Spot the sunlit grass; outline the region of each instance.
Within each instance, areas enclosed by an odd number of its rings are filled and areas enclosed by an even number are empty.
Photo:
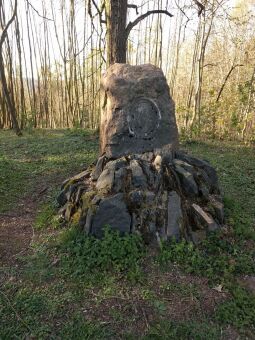
[[[1,196],[0,205],[0,212],[7,211],[11,208],[14,208],[17,200],[23,198],[45,181],[47,175],[47,180],[51,183],[52,189],[58,186],[64,178],[87,166],[96,158],[97,152],[97,138],[92,131],[85,131],[59,130],[55,131],[49,130],[36,130],[31,134],[24,132],[23,137],[18,137],[11,131],[0,131],[0,192]]]

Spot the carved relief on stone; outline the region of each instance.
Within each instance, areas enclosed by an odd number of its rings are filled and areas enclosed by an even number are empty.
[[[127,113],[127,119],[129,131],[130,136],[137,138],[144,139],[150,139],[154,137],[160,124],[161,119],[161,115],[160,110],[155,100],[148,98],[143,97],[139,97],[134,100],[129,109]]]

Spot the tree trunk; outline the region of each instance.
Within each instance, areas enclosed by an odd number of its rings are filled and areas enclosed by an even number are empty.
[[[106,14],[107,36],[107,58],[108,66],[115,63],[126,63],[126,57],[127,35],[126,31],[127,11],[127,0],[108,0],[106,7]]]
[[[22,135],[20,128],[18,123],[16,110],[14,102],[11,97],[8,87],[5,72],[4,62],[3,55],[3,46],[4,42],[7,37],[7,32],[9,27],[15,19],[17,12],[17,0],[15,1],[14,10],[11,19],[8,21],[2,32],[0,39],[0,80],[2,87],[3,96],[5,97],[6,104],[10,115],[13,127],[17,135],[20,136]],[[2,7],[2,3],[0,3],[1,5]]]

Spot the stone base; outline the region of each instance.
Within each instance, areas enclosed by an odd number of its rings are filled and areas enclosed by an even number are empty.
[[[87,234],[91,234],[99,238],[103,235],[103,229],[106,224],[121,233],[137,233],[141,234],[146,243],[174,238],[178,240],[185,239],[196,244],[205,238],[208,232],[214,231],[221,227],[224,221],[223,203],[220,193],[216,171],[208,162],[192,157],[180,152],[162,154],[153,152],[148,152],[141,154],[135,154],[112,160],[103,155],[98,159],[96,165],[65,181],[62,186],[62,190],[58,198],[58,202],[61,207],[60,212],[64,219],[69,222],[78,223]]]

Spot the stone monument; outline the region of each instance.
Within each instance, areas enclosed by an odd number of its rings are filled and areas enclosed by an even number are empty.
[[[116,64],[108,69],[102,80],[102,85],[107,98],[106,103],[101,119],[100,133],[101,139],[101,153],[105,153],[106,156],[114,158],[136,153],[141,153],[158,149],[168,146],[169,150],[178,148],[178,134],[175,117],[174,104],[169,94],[169,89],[162,70],[152,65],[131,66],[126,64]]]
[[[213,167],[206,161],[189,156],[179,150],[178,135],[175,116],[174,102],[169,94],[169,89],[162,70],[150,64],[137,66],[132,66],[125,64],[114,64],[107,70],[102,80],[102,86],[105,96],[105,102],[101,118],[100,135],[100,156],[95,164],[77,175],[65,181],[62,186],[58,201],[61,207],[60,212],[65,220],[78,222],[81,228],[87,233],[100,238],[103,234],[103,229],[106,225],[122,234],[129,233],[140,233],[147,243],[174,238],[178,240],[183,239],[197,243],[204,239],[208,232],[214,231],[221,227],[224,221],[223,205],[218,184],[217,174]]]

